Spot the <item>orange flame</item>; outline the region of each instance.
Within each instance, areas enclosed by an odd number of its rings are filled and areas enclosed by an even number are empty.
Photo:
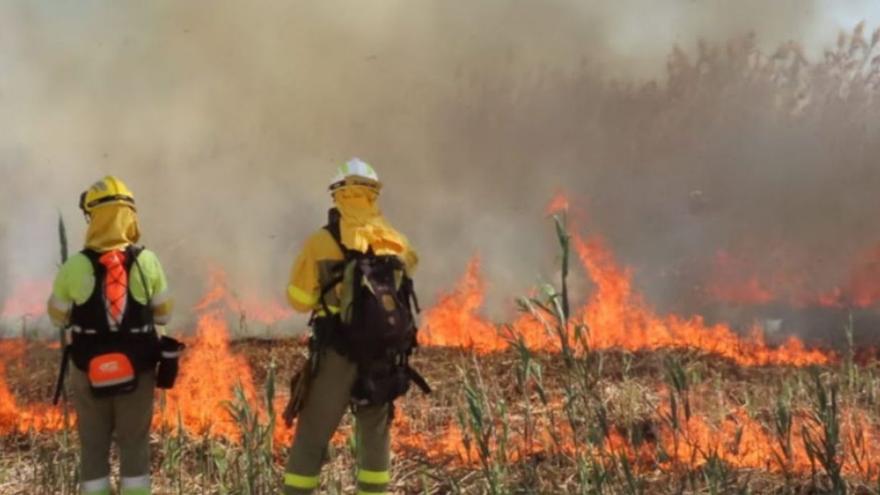
[[[483,302],[485,284],[479,275],[479,260],[474,258],[469,263],[464,276],[453,292],[441,296],[437,304],[425,313],[425,329],[421,342],[426,345],[471,347],[481,352],[491,352],[506,348],[506,342],[498,338],[496,327],[479,316],[478,312]]]
[[[632,351],[665,348],[687,348],[720,355],[742,366],[827,364],[834,358],[831,354],[805,348],[802,342],[793,338],[777,348],[769,346],[758,329],[744,338],[725,325],[706,325],[699,316],[658,315],[633,286],[631,270],[619,265],[601,237],[572,237],[573,250],[595,288],[581,308],[574,310],[563,336],[550,334],[542,319],[553,319],[543,308],[532,314],[524,314],[508,325],[495,324],[479,314],[487,287],[479,272],[479,259],[472,259],[456,289],[446,294],[425,314],[425,328],[420,337],[424,345],[469,348],[480,354],[508,349],[513,338],[521,338],[531,350],[559,351],[561,336],[570,339],[577,323],[588,328],[585,339],[591,349],[621,348]],[[226,407],[235,400],[235,388],[240,386],[244,397],[262,419],[267,417],[248,362],[229,348],[228,311],[264,315],[267,322],[276,321],[288,313],[272,303],[265,304],[256,298],[244,303],[229,292],[224,273],[213,271],[208,291],[195,308],[199,315],[195,334],[181,364],[181,375],[175,389],[167,393],[164,409],[155,417],[154,427],[175,430],[179,424],[188,434],[216,436],[238,442],[241,432]],[[812,469],[801,432],[816,431],[815,421],[806,411],[794,414],[791,452],[785,453],[768,427],[739,406],[728,407],[723,416],[709,414],[710,406],[694,401],[692,414],[673,428],[664,420],[656,422],[656,438],[634,449],[619,431],[611,430],[601,449],[625,454],[639,466],[701,465],[711,453],[735,467],[806,472]],[[479,463],[480,453],[473,435],[454,422],[432,427],[435,437],[429,440],[401,413],[395,420],[394,450],[419,449],[428,459],[471,466]],[[516,462],[538,452],[573,454],[598,447],[588,445],[562,420],[564,398],[552,396],[547,406],[534,413],[535,426],[527,436],[511,438],[503,462]],[[55,431],[63,426],[59,411],[32,404],[19,404],[5,381],[7,359],[24,354],[24,341],[0,341],[0,352],[6,359],[0,362],[0,434],[38,430]],[[870,440],[880,436],[880,425],[853,405],[841,414],[844,472],[866,476],[880,468],[880,447]],[[276,446],[288,446],[291,431],[276,424]],[[523,431],[520,418],[508,418],[512,432]],[[344,443],[348,432],[340,429],[331,441],[338,445]],[[548,211],[569,207],[567,201],[555,200]],[[655,413],[657,418],[666,418],[672,413],[661,405]],[[657,460],[658,448],[669,454],[666,460]],[[275,410],[285,400],[279,397]],[[670,397],[660,390],[658,397]],[[698,395],[711,396],[708,390]]]
[[[46,310],[46,300],[51,291],[51,283],[46,281],[28,281],[20,284],[14,289],[12,297],[0,303],[0,318],[18,318],[27,316],[32,317],[43,315]]]
[[[620,348],[632,351],[662,348],[692,348],[726,357],[742,365],[765,365],[772,364],[795,365],[821,364],[831,361],[831,355],[818,350],[807,350],[801,341],[792,337],[777,349],[768,346],[760,329],[754,328],[748,338],[741,337],[725,324],[708,325],[698,316],[686,318],[675,315],[658,316],[632,287],[631,271],[618,266],[612,254],[598,237],[585,241],[575,234],[572,243],[582,264],[597,288],[579,313],[580,321],[589,328],[588,343],[594,349]],[[473,259],[455,291],[442,296],[436,306],[425,313],[422,341],[425,345],[464,347],[483,353],[506,349],[509,345],[509,332],[479,316],[478,312],[483,300],[484,284],[478,275],[479,262]],[[522,335],[529,346],[536,350],[554,351],[560,349],[559,336],[549,335],[535,318],[525,315],[511,325],[514,334]]]
[[[545,216],[553,215],[569,209],[570,203],[567,195],[563,192],[559,190],[554,196],[548,204],[545,209]]]
[[[847,290],[852,307],[863,308],[874,306],[880,301],[880,246],[877,246],[861,255],[851,269]]]
[[[217,436],[236,441],[240,438],[240,427],[230,413],[229,405],[235,402],[236,388],[240,389],[248,404],[256,405],[258,415],[265,419],[266,411],[258,397],[251,369],[243,356],[233,354],[229,347],[230,334],[226,318],[227,310],[239,311],[241,307],[228,291],[225,273],[215,270],[210,277],[210,288],[197,305],[196,310],[201,313],[197,323],[195,339],[191,342],[180,363],[180,375],[174,388],[167,393],[165,408],[155,417],[154,426],[163,425],[173,430],[178,427],[179,421],[186,432],[191,434]],[[278,418],[276,425],[276,441],[283,441],[289,436]]]
[[[707,293],[713,300],[737,304],[765,304],[773,302],[783,302],[795,307],[814,306],[832,308],[852,308],[861,309],[873,307],[880,303],[880,246],[875,246],[857,256],[847,274],[839,285],[829,289],[813,286],[799,267],[776,267],[775,271],[759,274],[752,273],[753,268],[750,264],[726,251],[719,251],[714,258],[713,268],[707,288]]]
[[[8,357],[12,355],[14,345],[20,345],[20,341],[0,341],[0,355],[4,355],[4,360],[0,360],[0,434],[8,434],[18,423],[18,419],[20,412],[17,402],[10,390],[5,380],[6,372],[6,368],[4,362]]]
[[[761,281],[757,275],[749,274],[746,265],[740,260],[736,259],[726,251],[720,251],[715,255],[713,270],[707,289],[707,294],[714,299],[720,301],[743,304],[765,304],[773,301],[776,297],[766,285]]]
[[[25,342],[19,338],[15,340],[0,340],[0,356],[4,356],[4,360],[0,360],[0,434],[23,433],[34,431],[57,431],[63,427],[63,415],[56,409],[51,407],[47,404],[36,404],[20,405],[10,390],[6,382],[6,363],[22,357],[25,352]]]
[[[175,387],[166,394],[167,406],[160,416],[166,425],[176,428],[179,415],[187,431],[199,435],[214,434],[233,439],[238,438],[238,429],[227,409],[226,404],[233,401],[235,388],[239,385],[250,403],[255,403],[255,393],[250,368],[242,357],[233,355],[229,349],[228,327],[223,315],[215,313],[206,313],[198,319],[196,338],[182,360],[180,367],[181,374]]]
[[[504,449],[499,448],[499,438],[489,436],[488,452],[481,452],[473,433],[465,431],[455,422],[436,428],[439,432],[429,439],[415,430],[406,415],[395,419],[394,450],[404,452],[411,450],[423,453],[430,459],[460,467],[481,466],[481,456],[490,455],[496,462],[515,463],[539,453],[572,457],[585,453],[599,459],[608,454],[627,457],[638,470],[674,469],[680,467],[691,469],[700,467],[715,457],[736,468],[757,469],[773,472],[809,473],[814,468],[805,443],[804,430],[816,438],[821,438],[820,426],[808,411],[794,410],[790,432],[790,443],[786,446],[772,427],[754,418],[741,406],[730,406],[722,416],[706,413],[712,407],[697,401],[692,402],[691,415],[686,415],[680,403],[675,408],[678,419],[676,424],[669,420],[673,412],[670,406],[660,406],[654,412],[653,435],[643,439],[640,445],[634,446],[617,426],[612,426],[602,445],[589,445],[564,422],[554,418],[564,417],[564,399],[555,396],[545,407],[533,412],[528,432],[523,426],[522,419],[511,416],[503,420],[496,418],[492,424],[483,427],[506,432]],[[880,435],[880,426],[870,419],[864,411],[849,407],[840,413],[840,461],[844,474],[873,479],[880,470],[880,447],[870,440]],[[699,396],[713,397],[709,390],[701,390]],[[658,393],[665,398],[664,404],[669,404],[669,393]]]
[[[244,298],[240,298],[229,290],[229,285],[226,273],[221,269],[215,267],[209,272],[208,291],[195,308],[198,313],[219,305],[225,310],[234,313],[239,316],[266,325],[270,325],[293,316],[293,310],[277,299],[273,298],[258,297],[254,295],[250,295]]]
[[[672,315],[662,317],[655,314],[632,288],[630,271],[619,268],[601,240],[596,237],[587,242],[575,235],[574,245],[579,258],[598,288],[583,311],[583,319],[590,329],[590,343],[595,348],[619,347],[632,351],[665,347],[678,348],[692,348],[726,357],[741,365],[766,365],[770,364],[793,365],[823,364],[830,361],[831,355],[818,350],[808,350],[799,339],[791,337],[780,347],[772,348],[767,345],[760,329],[754,328],[749,338],[742,338],[726,325],[706,325],[701,317],[695,316],[688,318]]]

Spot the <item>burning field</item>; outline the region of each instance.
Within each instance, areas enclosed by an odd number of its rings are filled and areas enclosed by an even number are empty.
[[[744,335],[723,324],[707,324],[699,317],[658,314],[634,288],[630,271],[619,264],[600,236],[568,235],[562,216],[555,219],[562,252],[560,280],[539,287],[530,297],[519,299],[520,317],[502,325],[480,316],[486,287],[475,258],[457,285],[423,313],[421,344],[416,363],[436,390],[430,397],[412,393],[402,401],[394,422],[394,491],[401,493],[842,493],[876,493],[880,486],[880,371],[873,351],[850,346],[840,351],[810,348],[793,336],[769,345],[757,324]],[[246,326],[245,307],[231,295],[220,271],[194,311],[198,317],[189,345],[178,386],[159,398],[154,424],[154,471],[159,493],[275,493],[292,432],[280,422],[288,377],[304,361],[305,342],[295,339],[231,339],[230,320]],[[36,340],[8,339],[0,342],[4,359],[0,371],[0,428],[4,453],[0,458],[0,493],[76,493],[75,418],[67,407],[48,407],[58,347]],[[324,485],[336,493],[351,491],[353,479],[351,424],[345,424],[333,439],[329,465],[324,472]],[[568,262],[581,268],[594,285],[585,303],[570,306]],[[252,308],[251,314],[273,314],[273,310]],[[852,341],[853,327],[839,328]]]
[[[368,30],[352,29],[368,11],[341,17],[323,3],[311,17],[274,0],[269,11],[229,5],[211,18],[202,6],[141,7],[153,15],[113,17],[40,13],[24,2],[0,20],[21,18],[22,51],[2,92],[16,109],[0,136],[0,169],[8,186],[0,198],[0,494],[75,494],[78,488],[76,418],[68,404],[50,406],[60,352],[43,313],[57,251],[52,227],[58,213],[73,219],[72,184],[85,184],[104,166],[136,185],[147,243],[161,256],[182,306],[168,332],[187,343],[176,388],[158,394],[152,432],[154,492],[165,494],[277,494],[293,432],[279,417],[288,398],[288,381],[306,357],[305,329],[283,302],[248,289],[276,290],[279,270],[327,208],[324,166],[351,149],[375,162],[384,177],[383,207],[425,256],[416,281],[427,307],[420,316],[419,348],[413,364],[435,389],[428,397],[415,391],[399,402],[393,424],[393,493],[762,494],[880,494],[880,233],[877,228],[880,143],[880,33],[859,25],[818,56],[792,41],[766,53],[755,35],[734,36],[726,45],[700,41],[692,52],[672,47],[663,77],[610,81],[601,64],[617,52],[584,59],[593,43],[592,14],[563,29],[588,1],[542,11],[548,2],[482,2],[509,21],[488,30],[474,3],[435,2],[436,10],[400,0],[401,15],[376,16]],[[355,486],[353,426],[348,418],[334,437],[321,484],[327,493],[351,493]],[[541,204],[564,183],[584,207],[559,194],[547,208],[558,243],[543,242]],[[99,94],[93,81],[121,81],[119,91]],[[157,36],[155,23],[130,25],[120,19],[168,20]],[[89,37],[118,24],[118,40]],[[523,279],[536,272],[546,277],[529,292]],[[37,30],[59,36],[34,44]],[[334,42],[317,51],[313,37]],[[72,62],[56,53],[82,52]],[[498,317],[498,299],[511,311]],[[560,37],[541,34],[559,26]]]

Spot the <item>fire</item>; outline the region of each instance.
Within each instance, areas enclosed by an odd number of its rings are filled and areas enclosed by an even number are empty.
[[[268,300],[262,298],[250,297],[241,301],[239,308],[239,312],[244,318],[252,320],[264,325],[271,325],[291,317],[294,313],[286,304],[276,299]]]
[[[230,333],[227,322],[227,311],[240,311],[241,305],[229,305],[238,301],[228,292],[225,274],[215,270],[210,277],[211,283],[209,290],[197,305],[196,310],[200,315],[197,323],[195,339],[190,342],[180,364],[180,374],[174,388],[167,393],[165,408],[155,417],[154,426],[163,425],[174,431],[180,425],[188,434],[217,436],[236,441],[240,438],[240,426],[229,412],[229,405],[236,401],[236,391],[240,390],[247,403],[256,408],[259,416],[265,419],[267,415],[255,387],[251,368],[243,356],[233,354],[229,347]],[[279,421],[276,425],[276,440],[285,441],[287,434]],[[284,404],[276,404],[276,411]]]
[[[561,191],[556,193],[549,203],[545,209],[545,214],[549,216],[560,212],[569,210],[570,204],[568,197],[564,192]]]
[[[176,427],[179,416],[187,432],[199,435],[214,434],[230,438],[238,438],[238,428],[225,406],[234,400],[236,387],[240,387],[250,403],[256,403],[251,370],[243,358],[232,354],[229,348],[228,329],[224,315],[216,313],[202,314],[198,321],[196,337],[181,363],[181,373],[175,388],[166,393],[166,408],[159,417],[167,426]]]
[[[5,363],[21,358],[25,352],[25,344],[23,340],[0,340],[0,353],[4,358],[0,363],[0,434],[21,433],[26,433],[34,431],[56,431],[63,428],[63,417],[60,411],[45,404],[36,404],[20,405],[10,390],[5,379],[7,371]]]
[[[575,433],[564,419],[563,397],[551,397],[547,407],[537,408],[531,413],[530,426],[526,429],[521,416],[509,416],[504,420],[496,418],[482,427],[505,433],[503,440],[491,434],[482,440],[489,450],[483,452],[473,432],[466,431],[456,422],[431,428],[440,432],[429,438],[419,432],[405,415],[395,418],[394,450],[420,452],[430,460],[460,467],[479,467],[485,455],[505,464],[520,462],[535,454],[559,455],[571,458],[587,453],[597,459],[626,456],[638,471],[686,469],[698,468],[715,458],[734,468],[763,470],[776,473],[810,473],[815,467],[808,450],[804,432],[816,439],[822,438],[821,426],[810,411],[793,409],[788,440],[768,422],[754,417],[741,405],[724,405],[724,414],[710,413],[713,407],[697,397],[714,397],[711,390],[692,391],[690,415],[686,414],[680,402],[672,407],[669,392],[656,391],[663,401],[653,412],[650,427],[653,433],[638,445],[633,445],[619,425],[611,425],[606,437],[598,445],[584,442],[584,432]],[[842,409],[839,417],[840,425],[839,461],[844,474],[872,479],[880,468],[880,446],[869,440],[880,435],[880,425],[871,421],[865,412],[854,407]],[[674,424],[670,419],[674,413],[678,418]]]
[[[553,315],[543,309],[526,313],[508,324],[493,323],[480,314],[487,285],[480,275],[480,259],[471,260],[457,286],[425,313],[421,343],[428,346],[469,348],[479,355],[507,350],[516,338],[535,351],[558,352],[564,336],[578,353],[586,350],[571,338],[576,325],[586,329],[585,341],[589,349],[653,350],[662,348],[693,349],[725,358],[741,366],[830,364],[834,357],[829,353],[805,348],[801,341],[792,338],[780,346],[769,346],[758,328],[743,337],[724,324],[707,325],[699,316],[659,315],[633,285],[632,270],[620,265],[602,237],[572,235],[571,244],[575,256],[594,286],[583,305],[571,311],[568,327],[555,335]],[[794,411],[790,449],[783,447],[765,420],[753,417],[745,407],[721,398],[723,414],[717,414],[718,405],[708,405],[711,389],[691,390],[694,399],[690,415],[672,409],[669,391],[655,390],[660,403],[653,412],[653,437],[637,448],[629,444],[624,430],[614,426],[599,445],[584,443],[583,433],[566,424],[565,397],[557,396],[530,412],[533,425],[526,428],[523,415],[510,415],[504,424],[492,418],[496,432],[508,428],[512,432],[501,455],[497,439],[488,439],[488,449],[504,463],[520,462],[535,454],[548,453],[576,457],[588,450],[601,455],[610,452],[630,458],[637,469],[666,469],[677,465],[700,466],[712,455],[737,468],[808,473],[812,468],[802,432],[818,432],[816,420],[808,411]],[[230,414],[229,405],[235,403],[237,389],[263,422],[270,417],[247,360],[230,349],[229,317],[239,315],[269,324],[287,317],[289,310],[278,303],[255,297],[241,299],[230,293],[224,272],[212,271],[207,292],[195,308],[199,320],[181,363],[181,373],[175,388],[166,394],[153,428],[240,441],[241,427]],[[431,439],[403,413],[395,417],[394,451],[419,450],[428,460],[472,467],[480,464],[481,447],[465,423],[452,420],[431,426]],[[23,340],[0,342],[0,435],[32,431],[56,431],[64,426],[60,411],[43,405],[19,403],[5,381],[7,362],[26,353]],[[853,404],[840,413],[844,472],[866,476],[879,467],[880,447],[869,439],[880,437],[880,426]],[[750,291],[738,295],[759,303],[773,293],[757,279],[742,278]],[[864,294],[864,301],[874,298],[869,281],[862,279],[863,291],[845,290],[827,299],[838,301],[853,294]],[[279,449],[289,445],[291,433],[276,417],[275,444]],[[343,446],[351,430],[340,429],[331,442]],[[550,211],[567,207],[564,197],[553,201]],[[674,413],[680,416],[675,428],[666,419]],[[286,397],[279,397],[273,410],[280,411]]]
[[[7,434],[11,428],[18,423],[19,407],[6,382],[6,362],[13,359],[18,347],[23,347],[23,342],[19,341],[0,341],[0,355],[2,355],[2,359],[0,359],[0,434]]]
[[[441,296],[437,304],[425,312],[426,329],[420,343],[431,346],[459,346],[473,348],[481,352],[491,352],[506,348],[506,342],[499,339],[496,327],[479,316],[478,312],[483,302],[485,284],[479,275],[480,260],[474,257],[468,265],[465,274],[453,292]]]
[[[601,238],[595,237],[586,240],[574,235],[573,244],[578,258],[595,285],[595,290],[576,316],[589,330],[587,342],[594,349],[620,348],[632,351],[666,348],[691,348],[722,356],[742,365],[802,365],[827,363],[832,359],[829,354],[816,350],[808,350],[800,340],[792,337],[776,349],[767,345],[760,329],[754,328],[748,338],[741,337],[727,325],[707,325],[700,316],[657,315],[633,287],[631,271],[619,266]],[[479,262],[473,259],[455,290],[442,296],[437,305],[425,313],[425,322],[421,340],[425,345],[466,347],[482,353],[508,349],[511,336],[508,327],[496,325],[479,316],[485,285],[478,274]],[[559,336],[548,334],[541,323],[531,316],[522,316],[509,326],[534,350],[557,351],[560,345]]]
[[[36,317],[44,314],[46,310],[46,300],[51,292],[51,283],[47,281],[28,281],[20,284],[14,289],[12,297],[4,301],[0,302],[0,319],[28,317]]]
[[[741,258],[723,250],[718,252],[713,261],[713,267],[707,287],[707,295],[713,300],[736,304],[767,304],[775,302],[782,302],[797,308],[815,306],[829,308],[848,308],[863,309],[876,306],[880,301],[880,244],[857,255],[849,270],[834,287],[826,288],[809,279],[800,267],[777,265],[772,271],[759,274],[753,272],[753,266]]]
[[[845,293],[851,305],[858,308],[865,308],[875,306],[880,300],[880,244],[864,253],[858,258],[851,269]],[[836,301],[842,301],[839,296]]]
[[[660,425],[658,439],[664,450],[672,458],[670,462],[695,467],[705,464],[710,456],[714,456],[734,467],[782,472],[808,473],[814,467],[809,455],[804,432],[816,439],[821,438],[820,425],[808,411],[793,411],[788,443],[771,426],[752,417],[743,406],[731,406],[721,418],[712,419],[700,409],[707,407],[697,401],[694,411],[688,418],[679,410],[679,423],[677,428],[667,423]],[[845,474],[869,476],[880,466],[880,447],[865,440],[880,435],[880,426],[871,422],[862,411],[855,408],[843,409],[840,415],[840,451],[844,453],[839,460]],[[658,411],[660,417],[669,416],[672,409],[667,406],[664,411]],[[708,390],[698,395],[704,397],[711,396]]]
[[[713,270],[707,289],[707,294],[715,300],[743,304],[765,304],[773,301],[775,297],[772,291],[757,275],[749,273],[746,263],[739,259],[734,258],[729,252],[722,250],[716,254],[713,265]]]
[[[227,310],[235,314],[244,320],[252,320],[264,325],[271,325],[293,316],[293,311],[284,303],[275,298],[259,297],[253,294],[240,298],[229,289],[228,277],[222,269],[215,267],[209,271],[208,291],[195,308],[196,312],[201,312],[212,306],[221,305]]]
[[[765,343],[761,329],[754,328],[748,339],[742,338],[726,325],[706,325],[701,317],[694,316],[686,318],[677,315],[659,316],[646,304],[640,294],[636,293],[631,286],[631,273],[619,267],[601,239],[595,238],[586,241],[575,235],[574,246],[579,258],[597,288],[582,312],[584,322],[590,329],[589,341],[592,347],[601,349],[617,347],[633,351],[663,348],[691,348],[722,356],[742,365],[794,365],[823,364],[829,362],[831,357],[820,350],[807,350],[800,340],[790,337],[781,347],[771,348]]]
[[[176,387],[165,395],[164,407],[154,418],[154,428],[166,427],[175,432],[179,425],[187,434],[221,437],[235,441],[240,437],[239,427],[230,414],[226,404],[234,403],[236,387],[240,387],[249,405],[260,404],[250,367],[243,357],[233,354],[229,347],[229,330],[226,317],[230,311],[237,312],[243,307],[239,304],[230,307],[230,302],[238,302],[227,290],[226,279],[222,272],[213,272],[209,289],[195,309],[199,314],[195,338],[190,342],[181,364],[181,371]],[[0,341],[0,354],[4,358],[0,363],[0,434],[32,431],[57,431],[64,427],[61,411],[46,404],[19,404],[7,385],[5,364],[24,354],[26,344],[22,339]],[[290,433],[278,420],[275,439],[281,444],[288,442]],[[267,418],[265,407],[255,406],[260,417]],[[276,410],[283,406],[281,397],[276,405]],[[271,316],[281,314],[277,311],[264,314]],[[271,307],[258,304],[258,308]]]

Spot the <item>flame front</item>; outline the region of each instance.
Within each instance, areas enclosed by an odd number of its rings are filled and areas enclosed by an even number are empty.
[[[574,244],[579,259],[598,287],[582,312],[584,322],[590,329],[590,342],[592,347],[602,349],[617,347],[632,351],[665,348],[691,348],[722,356],[742,365],[795,365],[824,364],[830,362],[832,356],[819,350],[808,350],[798,338],[791,337],[781,346],[774,348],[767,345],[759,328],[754,328],[748,339],[742,338],[726,325],[706,325],[701,317],[694,316],[686,318],[677,315],[659,316],[654,313],[637,293],[633,292],[630,271],[620,269],[600,238],[585,241],[575,235]]]
[[[496,324],[480,315],[486,289],[477,258],[469,263],[459,284],[426,312],[420,339],[425,346],[466,348],[481,356],[507,350],[515,338],[533,351],[558,352],[564,340],[578,351],[613,349],[636,351],[667,349],[695,349],[745,367],[822,365],[834,362],[834,354],[807,348],[793,337],[780,346],[769,346],[757,327],[745,338],[723,324],[708,325],[699,316],[659,315],[633,286],[631,270],[620,266],[602,238],[573,236],[571,240],[572,251],[594,286],[585,303],[571,313],[565,335],[553,335],[542,320],[554,317],[542,308],[520,316],[509,324]],[[685,414],[667,389],[658,384],[651,392],[659,400],[651,407],[653,438],[634,448],[623,430],[613,426],[599,445],[584,443],[582,434],[564,421],[567,398],[558,391],[550,392],[546,403],[531,410],[528,421],[521,415],[512,416],[507,424],[497,424],[497,429],[509,428],[513,433],[502,450],[494,439],[487,443],[493,455],[504,455],[503,462],[514,463],[540,452],[579,457],[587,449],[627,456],[638,470],[664,468],[674,465],[700,466],[710,453],[733,467],[804,473],[813,468],[804,438],[818,434],[816,418],[807,410],[796,410],[792,418],[790,446],[781,445],[766,421],[707,385],[690,390],[690,410]],[[196,307],[198,317],[194,334],[181,362],[181,374],[175,388],[167,393],[153,423],[156,430],[176,431],[179,427],[188,435],[218,437],[237,443],[241,427],[230,414],[229,405],[235,403],[237,389],[263,421],[269,417],[248,361],[230,348],[229,314],[244,314],[269,324],[287,317],[290,310],[255,298],[242,301],[230,293],[223,272],[212,273],[208,291]],[[447,416],[430,423],[432,438],[404,414],[397,415],[393,448],[400,453],[415,449],[432,462],[472,468],[479,465],[481,453],[465,423]],[[39,431],[56,431],[64,426],[60,412],[47,406],[17,401],[5,379],[9,365],[26,354],[24,341],[0,341],[0,435]],[[870,439],[880,438],[880,425],[856,403],[840,405],[841,462],[845,473],[869,477],[880,468],[880,447]],[[289,445],[291,431],[276,424],[276,447]],[[343,445],[350,430],[339,430],[332,443]],[[873,298],[871,285],[863,280],[865,300]],[[573,338],[576,329],[585,329],[583,345]],[[420,398],[418,404],[430,407],[430,399]],[[663,418],[678,417],[675,427]],[[557,200],[559,207],[567,207],[567,201]],[[275,411],[285,398],[279,397]]]
[[[166,394],[166,405],[157,420],[172,428],[177,428],[179,418],[187,432],[198,435],[212,434],[235,440],[240,432],[227,409],[227,404],[234,401],[236,387],[240,387],[245,397],[253,404],[257,404],[251,370],[243,357],[232,354],[229,348],[229,334],[224,315],[219,311],[204,314],[198,319],[196,339],[191,343],[191,349],[185,353],[180,366],[182,372],[174,388]]]
[[[862,309],[876,307],[880,302],[880,244],[857,254],[847,272],[840,277],[837,286],[823,287],[820,281],[811,279],[801,265],[805,263],[793,264],[784,262],[786,257],[779,253],[772,255],[774,269],[756,273],[752,264],[726,250],[719,251],[715,256],[706,289],[706,295],[712,300],[738,305],[758,305],[780,302],[796,308],[814,307],[845,309]]]
[[[832,355],[821,351],[807,349],[799,339],[792,337],[778,347],[767,346],[760,328],[754,328],[748,338],[741,337],[726,324],[706,325],[700,316],[657,315],[633,288],[631,272],[619,266],[601,238],[595,237],[585,240],[575,234],[572,244],[580,261],[596,288],[584,306],[575,314],[588,329],[587,341],[592,349],[620,348],[631,351],[650,350],[661,348],[691,348],[725,357],[741,365],[794,365],[823,364],[831,361]],[[509,331],[480,317],[478,313],[483,300],[484,282],[479,278],[479,262],[473,259],[455,291],[442,296],[436,306],[427,311],[421,341],[427,345],[472,348],[481,354],[509,348]],[[539,323],[529,316],[522,316],[510,325],[514,335],[520,335],[533,350],[556,351],[560,348],[559,336],[547,334]]]
[[[228,311],[242,313],[244,307],[229,293],[226,276],[222,271],[214,270],[210,277],[209,290],[196,306],[196,310],[199,314],[195,336],[184,353],[180,365],[180,375],[173,389],[167,392],[165,405],[154,419],[154,427],[164,426],[173,431],[179,427],[190,435],[221,437],[235,442],[239,440],[242,426],[238,424],[230,411],[230,406],[236,403],[238,390],[249,405],[255,409],[258,416],[264,420],[268,417],[263,401],[258,399],[252,371],[244,356],[233,353],[229,346],[230,334],[227,321]],[[290,435],[278,418],[276,422],[275,437],[278,442],[285,442]],[[274,310],[264,311],[258,313],[266,318],[265,323],[275,323],[271,318]],[[285,317],[287,313],[275,313],[280,317]],[[262,306],[253,305],[259,310]]]

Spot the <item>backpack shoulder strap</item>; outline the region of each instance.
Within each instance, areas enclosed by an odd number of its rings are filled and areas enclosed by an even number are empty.
[[[79,252],[84,255],[93,265],[97,264],[100,256],[99,253],[89,248],[84,249]]]
[[[349,257],[349,250],[342,242],[341,238],[340,217],[340,212],[335,208],[331,208],[328,213],[328,223],[323,227],[331,236],[334,240],[346,259]]]
[[[129,268],[135,265],[139,267],[138,258],[145,249],[143,246],[130,245],[125,249],[126,259],[126,263]]]
[[[152,313],[152,301],[153,295],[150,291],[150,287],[143,269],[138,259],[140,255],[145,249],[143,246],[129,245],[126,249],[127,260],[129,264],[127,268],[129,273],[131,273],[131,269],[136,266],[139,274],[141,283],[143,287],[146,298],[146,305],[151,323],[153,318]]]
[[[330,315],[330,311],[326,301],[326,295],[343,281],[343,267],[350,257],[350,250],[341,242],[341,233],[339,220],[341,215],[335,207],[328,211],[328,223],[322,228],[330,234],[343,254],[343,258],[338,268],[338,273],[325,283],[320,289],[319,300],[325,312],[325,315]],[[311,319],[315,319],[315,314],[313,314]]]

